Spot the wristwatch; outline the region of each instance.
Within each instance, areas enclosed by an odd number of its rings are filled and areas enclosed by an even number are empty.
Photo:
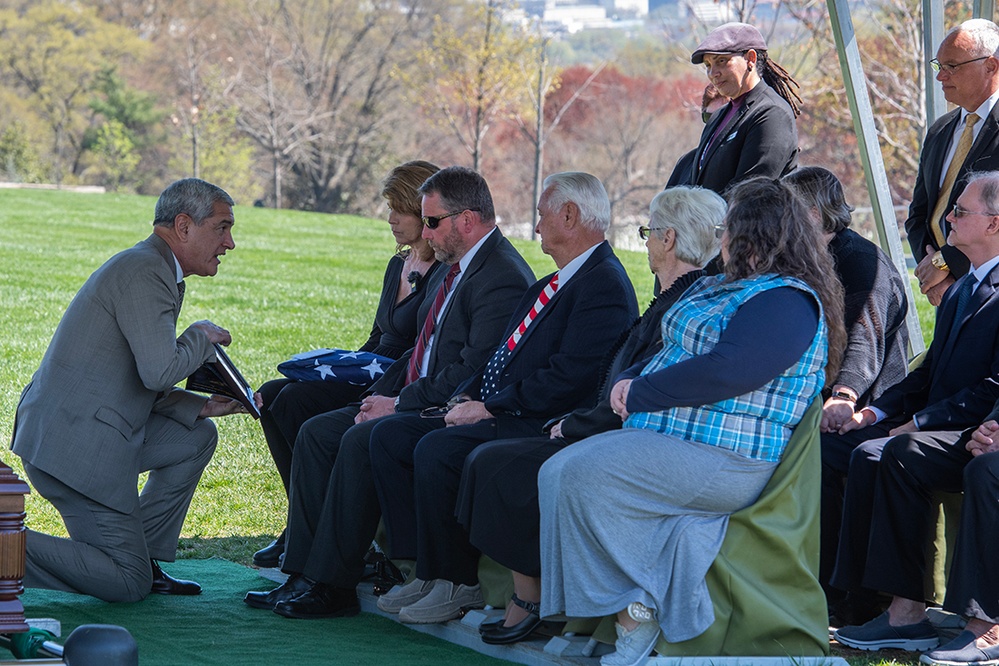
[[[400,398],[401,397],[397,396],[394,401],[394,407],[395,411],[399,411]]]
[[[943,255],[941,251],[937,251],[931,259],[931,264],[939,270],[944,271],[949,271],[949,268]]]
[[[831,393],[831,397],[846,400],[855,404],[858,398],[848,392],[842,390],[838,390]]]

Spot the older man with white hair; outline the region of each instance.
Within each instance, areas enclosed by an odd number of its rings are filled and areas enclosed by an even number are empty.
[[[938,635],[926,616],[925,555],[924,548],[935,520],[932,498],[934,491],[965,491],[964,509],[944,609],[969,617],[967,629],[959,638],[923,659],[930,664],[999,664],[999,592],[992,565],[996,544],[996,503],[994,423],[999,389],[999,171],[973,174],[950,214],[948,242],[970,259],[970,271],[946,294],[938,312],[934,339],[921,366],[859,413],[844,428],[871,436],[851,454],[839,551],[831,584],[850,592],[861,587],[893,595],[887,612],[862,625],[842,627],[834,635],[842,645],[869,650],[888,648],[927,650],[937,647]],[[981,432],[967,430],[982,423]]]
[[[457,390],[449,403],[434,419],[400,415],[376,425],[371,434],[371,459],[383,515],[391,544],[416,542],[415,552],[390,552],[391,557],[416,557],[416,579],[380,598],[380,609],[398,613],[404,623],[437,623],[458,617],[462,609],[484,605],[477,578],[478,553],[454,515],[462,469],[467,456],[481,444],[498,439],[536,435],[547,420],[596,401],[600,361],[637,315],[637,302],[631,281],[604,237],[610,223],[610,204],[602,183],[592,175],[575,172],[548,176],[538,206],[541,247],[555,262],[559,270],[538,281],[525,295],[506,328],[503,340],[485,367]]]

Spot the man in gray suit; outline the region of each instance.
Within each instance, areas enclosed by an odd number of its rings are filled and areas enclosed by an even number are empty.
[[[209,418],[245,410],[239,402],[216,396],[209,399],[174,387],[215,354],[213,343],[230,344],[230,333],[208,321],[195,322],[178,337],[175,330],[185,288],[184,276],[215,276],[222,255],[234,248],[232,199],[223,189],[193,177],[170,184],[157,202],[152,236],[111,258],[91,275],[69,305],[32,380],[24,390],[16,412],[12,448],[23,460],[25,472],[37,492],[55,506],[64,519],[70,539],[27,531],[25,585],[88,594],[107,601],[136,601],[150,593],[199,594],[198,583],[176,580],[163,573],[156,560],[174,561],[179,533],[199,478],[214,452],[218,434]],[[139,473],[150,472],[141,495],[137,491]]]

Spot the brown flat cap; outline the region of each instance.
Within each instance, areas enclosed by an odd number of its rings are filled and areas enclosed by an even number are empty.
[[[767,48],[765,40],[759,30],[754,26],[744,23],[730,22],[713,29],[691,54],[691,62],[696,65],[702,63],[704,54],[715,53],[721,54],[732,53],[740,54],[751,49],[765,51]]]

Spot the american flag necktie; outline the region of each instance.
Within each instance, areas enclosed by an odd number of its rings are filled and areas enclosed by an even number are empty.
[[[536,301],[523,320],[504,343],[497,349],[487,365],[483,377],[482,386],[480,390],[480,397],[483,401],[496,392],[500,375],[521,338],[538,314],[554,295],[558,287],[558,275],[557,273],[538,296]]]

